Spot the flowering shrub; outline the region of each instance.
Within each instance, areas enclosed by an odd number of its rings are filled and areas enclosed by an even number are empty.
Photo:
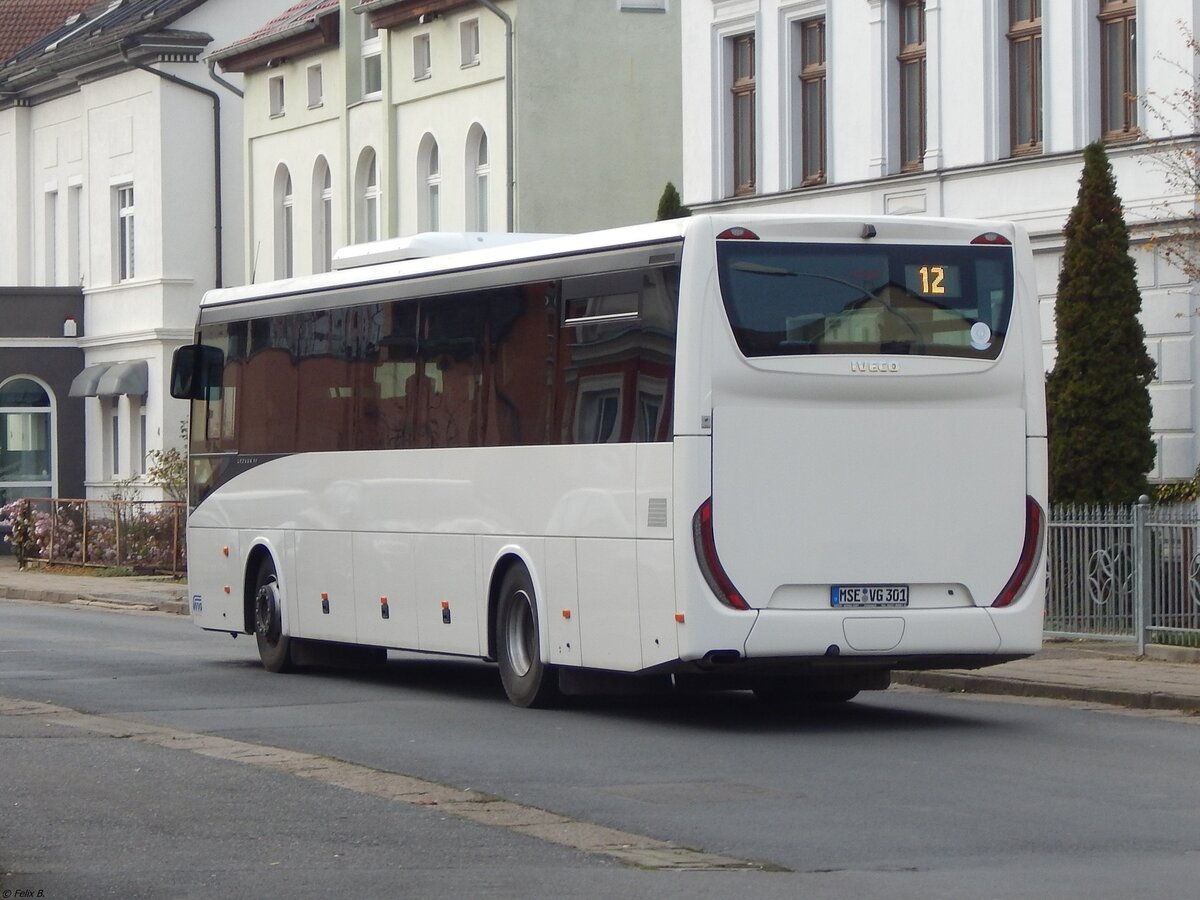
[[[12,534],[6,538],[16,549],[21,565],[31,558],[57,564],[112,566],[128,566],[137,570],[180,572],[184,567],[184,505],[173,502],[51,500],[37,501],[25,499],[0,507],[0,519],[11,522]]]
[[[0,507],[0,521],[8,521],[10,525],[10,533],[4,536],[4,541],[12,545],[16,552],[19,567],[23,568],[26,560],[35,549],[35,520],[29,499],[18,499]]]

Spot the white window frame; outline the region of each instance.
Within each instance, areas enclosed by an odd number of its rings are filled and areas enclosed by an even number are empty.
[[[1107,8],[1110,0],[1098,0],[1094,15],[1097,50],[1099,132],[1101,140],[1112,143],[1137,139],[1145,126],[1136,97],[1140,86],[1145,84],[1144,73],[1140,71],[1144,54],[1139,51],[1137,37],[1144,26],[1136,0],[1111,0],[1114,4],[1126,5],[1126,9]],[[1118,49],[1122,58],[1121,79],[1109,68],[1106,57],[1109,46],[1107,35],[1108,26],[1122,22],[1121,42]],[[1111,121],[1105,100],[1119,102],[1122,108],[1117,122]],[[1133,88],[1128,95],[1127,88]]]
[[[314,166],[312,184],[312,271],[316,273],[329,272],[332,267],[332,179],[330,166],[324,156],[320,156]]]
[[[284,164],[280,164],[276,171],[274,189],[274,278],[290,278],[294,273],[294,187],[289,168]]]
[[[133,184],[128,182],[113,185],[112,189],[114,229],[114,281],[121,282],[132,280],[135,276],[135,251],[136,247],[135,212],[135,197]]]
[[[426,133],[420,142],[418,154],[418,169],[419,175],[418,194],[419,198],[418,219],[418,230],[422,232],[434,232],[440,230],[441,173],[439,144],[431,133]]]
[[[82,261],[83,254],[82,243],[82,212],[83,190],[82,180],[73,179],[68,182],[67,263],[68,267],[67,276],[69,285],[81,285],[83,280]]]
[[[746,12],[743,4],[731,9],[729,16],[714,23],[710,35],[710,84],[711,110],[715,127],[711,168],[713,196],[724,198],[734,196],[733,135],[733,107],[731,91],[733,76],[732,39],[748,32],[761,33],[759,15],[753,12]],[[762,88],[756,91],[756,122],[761,125]],[[762,181],[761,160],[758,160],[757,176]],[[761,151],[761,140],[757,146]]]
[[[376,240],[381,237],[381,196],[379,162],[379,157],[372,147],[365,147],[360,154],[355,178],[356,192],[355,242],[362,243]]]
[[[428,79],[432,77],[432,61],[431,38],[429,32],[413,35],[413,81],[419,81]]]
[[[108,425],[106,445],[109,452],[108,476],[113,479],[119,478],[121,474],[121,441],[120,434],[121,430],[119,396],[111,396],[107,405],[105,417]]]
[[[285,87],[283,74],[270,76],[268,83],[269,105],[269,118],[281,118],[285,113]]]
[[[461,67],[466,68],[480,65],[480,20],[476,17],[467,19],[461,21],[459,29],[460,35],[460,45]]]
[[[360,71],[362,94],[363,99],[379,97],[382,92],[382,40],[380,30],[371,25],[368,15],[362,15],[361,51],[362,63]],[[376,79],[379,85],[369,87]]]
[[[307,66],[306,72],[308,96],[308,109],[320,108],[324,103],[322,66],[318,64]]]
[[[17,490],[26,489],[47,489],[47,496],[58,497],[58,469],[59,471],[57,420],[57,398],[51,386],[42,379],[29,373],[17,373],[9,377],[0,379],[0,389],[14,381],[23,380],[31,381],[43,389],[48,399],[48,406],[0,406],[0,414],[44,414],[49,416],[49,470],[47,479],[12,481],[0,481],[0,489],[10,489]],[[17,499],[8,496],[8,500]]]
[[[832,72],[828,57],[831,44],[830,29],[831,25],[827,0],[805,0],[788,7],[781,15],[781,29],[788,37],[788,70],[791,76],[788,80],[786,100],[789,118],[784,135],[788,144],[783,158],[785,171],[781,172],[785,183],[793,188],[804,186],[804,119],[803,86],[800,79],[803,62],[803,31],[805,23],[818,18],[824,18],[826,63],[825,82],[825,114],[824,119],[825,147],[825,185],[832,182],[830,171],[833,164],[831,124],[832,112],[830,104]]]
[[[486,130],[476,122],[469,131],[465,169],[467,177],[466,194],[467,229],[471,231],[486,232],[489,227],[489,197],[491,166],[490,161],[490,147]]]
[[[44,282],[46,286],[54,286],[57,282],[57,264],[58,196],[58,191],[56,186],[47,188],[44,195]]]
[[[723,96],[726,107],[722,120],[727,142],[724,152],[726,172],[724,197],[755,196],[762,192],[761,137],[762,120],[760,75],[761,65],[760,59],[761,43],[760,31],[756,28],[733,31],[723,39],[721,48]],[[737,141],[738,127],[737,119],[738,111],[735,95],[737,43],[748,34],[752,40],[753,96],[751,111],[752,118],[750,134],[746,136],[751,142],[750,160],[753,176],[747,189],[738,180]]]
[[[148,465],[148,421],[146,404],[143,400],[138,400],[136,413],[133,409],[134,398],[130,397],[131,413],[135,413],[133,417],[138,424],[138,445],[135,457],[138,461],[136,475],[146,476]]]

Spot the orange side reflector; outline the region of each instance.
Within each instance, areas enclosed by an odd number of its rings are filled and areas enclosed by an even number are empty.
[[[685,614],[681,612],[677,612],[674,617],[677,623],[682,624],[685,622]]]
[[[449,609],[451,603],[447,600],[441,600],[441,609]]]
[[[223,546],[222,551],[224,556],[228,557],[230,551],[228,546]]]
[[[225,586],[224,587],[224,592],[227,594],[231,593],[231,587],[227,585]]]
[[[381,605],[387,605],[389,599],[385,596],[381,596],[380,601]]]
[[[571,617],[571,609],[562,609],[562,617],[569,620]]]

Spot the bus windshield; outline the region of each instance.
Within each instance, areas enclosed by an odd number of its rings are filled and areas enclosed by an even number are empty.
[[[984,245],[861,245],[718,240],[717,259],[722,299],[738,345],[747,358],[813,354],[900,354],[995,359],[1001,351],[1011,311],[1013,288],[1012,247]]]

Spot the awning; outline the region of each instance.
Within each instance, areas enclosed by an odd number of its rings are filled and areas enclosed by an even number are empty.
[[[74,377],[69,390],[69,396],[78,397],[97,396],[97,386],[101,378],[109,368],[111,364],[101,364],[87,367]]]
[[[82,397],[95,396],[115,396],[120,395],[145,396],[148,389],[148,367],[145,360],[134,361],[93,365],[87,367],[73,379],[69,392],[70,396]]]

